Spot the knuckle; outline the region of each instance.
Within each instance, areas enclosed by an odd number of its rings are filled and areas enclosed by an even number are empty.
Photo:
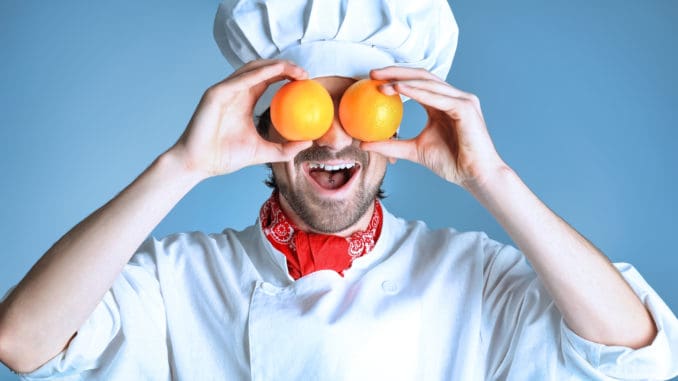
[[[470,93],[468,93],[464,95],[464,99],[468,104],[473,106],[478,107],[480,106],[480,100],[478,96],[474,94]]]
[[[232,76],[233,76],[246,72],[259,65],[262,63],[262,60],[254,59],[247,62],[233,72]]]
[[[424,77],[428,78],[429,79],[439,80],[439,78],[433,74],[433,73],[426,69],[419,67],[421,68],[417,68],[418,72]]]
[[[424,68],[416,68],[417,72],[424,78],[431,79],[436,79],[438,78],[434,75],[428,70]]]
[[[213,85],[206,89],[203,95],[203,99],[208,100],[214,99],[216,95],[214,94],[217,92],[216,85]]]
[[[254,65],[256,65],[262,61],[257,59],[253,59],[249,61],[242,66],[243,67],[245,68],[250,67]]]
[[[280,60],[276,60],[268,64],[259,68],[257,72],[265,72],[278,73],[283,72],[288,64],[286,61]]]
[[[288,61],[284,60],[280,60],[271,65],[277,70],[283,71],[285,68],[292,65],[292,63]]]
[[[269,59],[257,58],[250,61],[249,61],[247,65],[251,66],[255,66],[257,67],[269,64],[276,61],[277,60]]]
[[[473,100],[469,97],[466,97],[462,98],[462,104],[467,107],[473,107],[475,104]]]
[[[203,99],[208,102],[220,101],[219,100],[224,97],[223,96],[225,91],[224,89],[224,85],[222,84],[217,84],[208,88],[205,92],[203,96]]]

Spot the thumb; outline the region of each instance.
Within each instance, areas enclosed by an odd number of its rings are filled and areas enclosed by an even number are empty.
[[[391,140],[372,142],[361,142],[361,149],[377,153],[387,157],[399,159],[405,159],[411,161],[416,162],[417,156],[416,144],[413,138],[408,140]]]
[[[310,141],[294,141],[283,143],[276,143],[266,142],[268,157],[264,162],[283,162],[292,160],[299,152],[312,146],[313,142],[309,140]]]

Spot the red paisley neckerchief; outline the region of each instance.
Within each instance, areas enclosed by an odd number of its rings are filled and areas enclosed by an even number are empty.
[[[265,202],[260,211],[260,221],[264,233],[272,245],[286,256],[290,276],[296,280],[306,275],[319,270],[328,269],[333,270],[343,276],[343,272],[351,266],[353,260],[367,253],[373,249],[381,233],[383,218],[382,208],[379,201],[375,200],[374,212],[366,230],[353,233],[350,237],[343,237],[332,235],[305,232],[297,228],[285,215],[279,205],[277,191]]]

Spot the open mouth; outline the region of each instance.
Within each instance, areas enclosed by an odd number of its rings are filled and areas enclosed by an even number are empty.
[[[341,162],[331,163],[313,162],[307,163],[306,167],[309,177],[321,188],[325,190],[332,191],[338,190],[347,185],[360,168],[360,164],[356,162]]]

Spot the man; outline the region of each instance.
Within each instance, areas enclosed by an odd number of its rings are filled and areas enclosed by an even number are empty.
[[[239,67],[230,77],[206,90],[184,134],[127,188],[58,241],[3,302],[0,311],[0,359],[28,379],[51,377],[69,379],[163,379],[346,380],[379,379],[469,380],[476,379],[652,379],[676,375],[678,323],[670,310],[630,266],[615,267],[591,244],[541,203],[496,152],[486,129],[478,99],[443,82],[456,44],[456,27],[446,2],[434,1],[419,5],[396,1],[351,3],[259,2],[223,2],[215,23],[215,36],[227,58]],[[336,118],[327,133],[313,142],[287,142],[269,127],[265,116],[260,122],[262,137],[255,128],[251,116],[266,107],[268,96],[282,80],[313,77],[327,89],[336,103],[355,78],[365,74],[389,82],[380,91],[408,97],[424,105],[430,120],[416,139],[363,143],[348,136]],[[482,234],[429,229],[422,223],[405,222],[391,215],[378,201],[379,190],[389,159],[413,160],[472,193],[499,221],[523,252],[493,241]],[[228,229],[220,234],[176,234],[160,240],[145,237],[186,193],[202,180],[268,162],[277,189],[263,207],[258,223],[240,232]],[[338,166],[351,168],[338,188],[327,189],[315,176],[328,176]]]

